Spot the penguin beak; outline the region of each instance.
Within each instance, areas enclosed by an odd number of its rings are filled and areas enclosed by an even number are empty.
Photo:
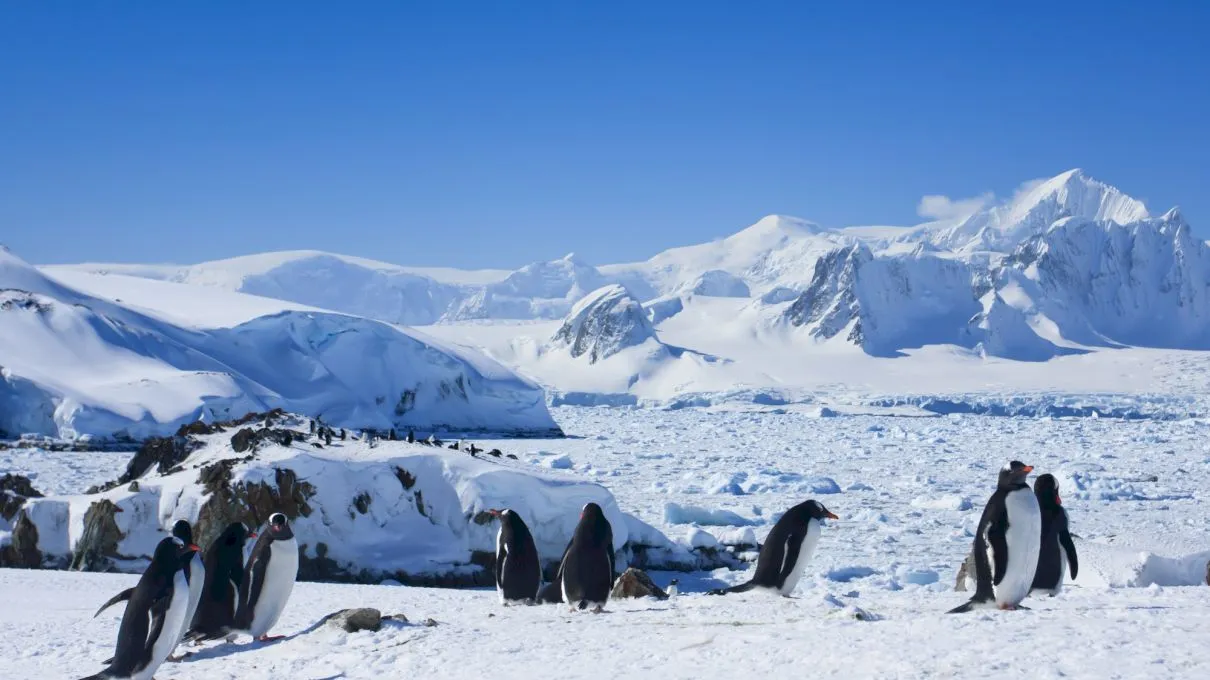
[[[186,546],[187,550],[194,552],[200,552],[200,547],[194,544],[190,544]]]
[[[250,532],[252,531],[248,532],[248,538],[257,538],[258,536],[259,535],[255,532]]]
[[[839,520],[840,518],[836,515],[830,511],[826,511],[824,516],[830,519]]]
[[[1062,500],[1058,493],[1056,493],[1055,498],[1056,505],[1062,505]]]
[[[1029,474],[1027,473],[1031,473],[1034,469],[1034,466],[1027,465],[1023,467],[1023,472]]]
[[[502,511],[497,509],[489,509],[488,512],[490,515],[496,518],[500,518],[502,515]]]

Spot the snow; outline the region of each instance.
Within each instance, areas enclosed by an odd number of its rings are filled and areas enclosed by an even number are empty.
[[[0,253],[0,402],[0,431],[15,434],[30,432],[62,437],[163,434],[200,417],[222,420],[276,407],[323,416],[333,425],[360,427],[549,432],[554,428],[539,387],[474,351],[456,349],[409,330],[354,316],[280,307],[271,312],[273,301],[203,288],[126,278],[102,284],[115,299],[93,296],[53,280],[5,251]],[[116,300],[129,292],[136,301],[129,306]],[[183,314],[190,314],[194,321],[177,324]]]
[[[745,581],[752,568],[684,573],[652,572],[660,586],[678,577],[680,594],[673,602],[610,601],[607,615],[571,614],[557,606],[501,608],[488,590],[441,590],[393,585],[298,584],[276,632],[290,636],[276,645],[216,644],[156,674],[163,678],[378,677],[587,677],[658,673],[670,677],[720,677],[801,666],[801,639],[813,639],[811,661],[821,677],[1035,677],[1041,667],[1072,677],[1200,677],[1210,670],[1210,654],[1198,637],[1210,622],[1210,588],[1203,584],[1210,540],[1203,514],[1209,482],[1207,420],[1056,419],[1013,416],[911,417],[854,413],[820,420],[792,408],[751,406],[744,409],[556,408],[553,413],[570,438],[482,440],[521,459],[494,463],[456,452],[384,442],[374,449],[268,450],[257,466],[300,465],[322,483],[317,511],[295,530],[347,536],[339,550],[377,551],[385,564],[403,564],[444,553],[461,560],[473,546],[492,543],[494,532],[465,519],[473,509],[528,502],[542,557],[556,560],[571,533],[583,494],[573,499],[564,484],[604,501],[616,536],[673,550],[761,541],[783,510],[813,494],[803,484],[830,478],[844,491],[819,498],[842,519],[829,522],[792,600],[755,593],[717,598],[703,591]],[[1004,460],[1021,458],[1058,478],[1081,558],[1080,577],[1057,598],[1029,598],[1030,612],[945,615],[966,596],[951,591],[954,574],[969,548],[975,523]],[[134,582],[135,575],[0,570],[0,672],[7,677],[82,677],[110,654],[121,609],[89,619],[99,602]],[[406,615],[411,622],[360,635],[310,628],[326,613],[358,605]],[[411,513],[393,474],[379,485],[377,468],[400,461],[414,469],[437,524]],[[374,495],[369,515],[349,519],[349,500],[362,488]],[[705,481],[716,477],[745,486],[745,495],[709,494]],[[543,451],[572,458],[575,469],[545,472]],[[150,512],[162,525],[193,502],[188,491],[181,503]],[[1130,484],[1138,494],[1095,494],[1097,485]],[[130,509],[133,495],[121,487],[108,493]],[[45,478],[66,477],[52,455]],[[583,663],[565,664],[567,646],[574,646]],[[15,465],[39,468],[38,456],[22,456]],[[101,463],[79,475],[109,475]],[[36,605],[40,615],[29,624],[23,613]]]

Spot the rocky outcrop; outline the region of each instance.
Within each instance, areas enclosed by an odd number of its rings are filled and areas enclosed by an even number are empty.
[[[29,498],[41,498],[42,494],[33,487],[31,482],[27,477],[6,472],[0,479],[0,517],[7,521],[11,521]]]
[[[634,347],[653,340],[658,343],[655,330],[641,304],[621,285],[610,285],[592,292],[576,303],[552,338],[552,345],[566,348],[573,357],[586,357],[589,363],[596,363],[630,347]]]
[[[115,514],[123,511],[108,499],[102,499],[89,506],[84,517],[84,529],[80,539],[76,544],[69,568],[76,571],[112,571],[114,567],[113,559],[120,558],[119,545],[124,536],[117,524]]]
[[[39,537],[37,527],[24,512],[18,514],[12,530],[9,543],[5,545],[0,545],[0,568],[40,568],[43,564],[43,556],[38,546]]]
[[[615,582],[610,596],[612,599],[652,597],[661,600],[668,599],[668,595],[654,583],[647,573],[639,569],[629,567]]]

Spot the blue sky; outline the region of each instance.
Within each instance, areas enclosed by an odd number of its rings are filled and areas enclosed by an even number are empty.
[[[1009,195],[1023,181],[1079,167],[1162,210],[1179,203],[1199,234],[1210,235],[1210,50],[1205,43],[1210,7],[1204,2],[991,3],[619,2],[168,3],[5,2],[0,18],[0,240],[29,261],[193,262],[268,250],[316,248],[404,263],[509,268],[574,251],[596,264],[643,259],[665,248],[718,238],[773,212],[797,215],[828,225],[915,223],[922,195]]]

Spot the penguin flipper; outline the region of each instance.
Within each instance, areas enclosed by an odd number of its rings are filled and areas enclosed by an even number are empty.
[[[993,585],[1000,585],[1007,571],[1008,553],[1008,548],[1006,538],[1006,532],[993,529],[988,532],[988,541],[990,546],[993,559],[992,570],[993,568]]]
[[[1066,513],[1063,511],[1063,521],[1059,529],[1059,539],[1061,548],[1065,551],[1072,580],[1076,579],[1078,572],[1078,560],[1075,546],[1066,521]]]
[[[128,588],[118,593],[100,607],[94,615],[95,618],[106,609],[122,601],[128,601],[132,596],[135,588]]]
[[[163,632],[164,625],[167,613],[171,604],[171,591],[166,591],[152,603],[150,610],[151,619],[151,623],[145,645],[146,654],[150,657],[154,651],[154,645]]]
[[[739,593],[746,592],[755,587],[755,581],[748,581],[748,582],[727,588],[711,590],[708,594],[715,595],[724,595],[734,593]]]

